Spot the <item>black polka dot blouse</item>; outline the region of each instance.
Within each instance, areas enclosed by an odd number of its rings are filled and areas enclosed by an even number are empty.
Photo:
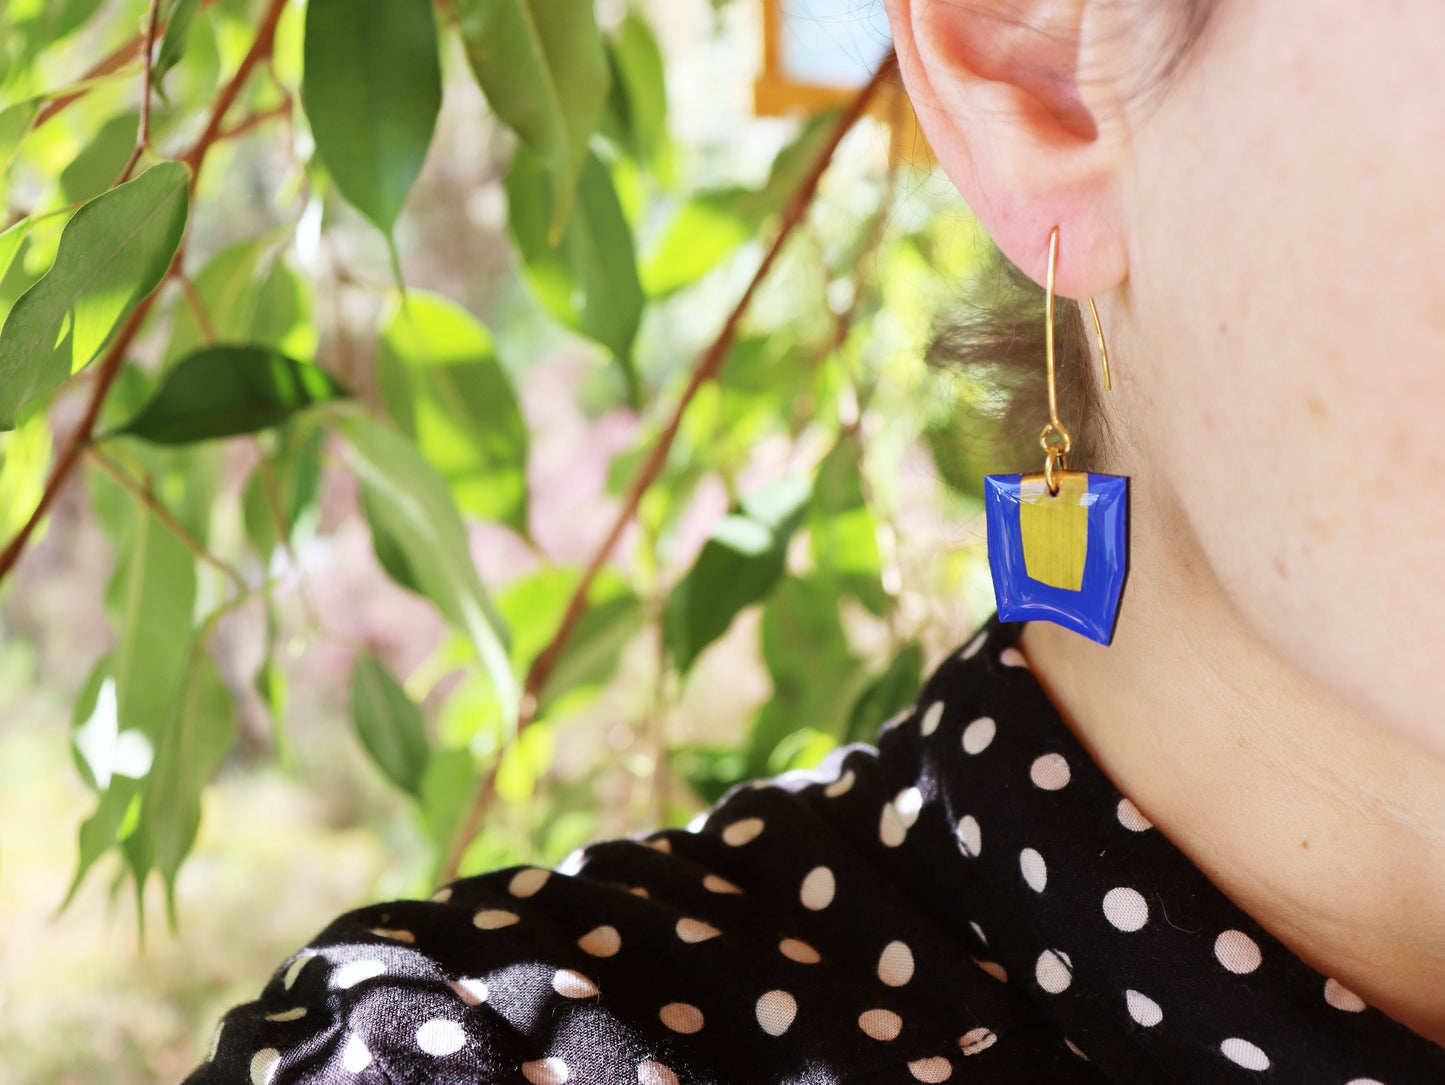
[[[1019,627],[992,623],[936,669],[913,708],[883,726],[877,746],[840,748],[821,768],[738,788],[689,828],[589,846],[554,871],[522,867],[457,881],[428,900],[379,904],[342,916],[279,969],[258,1000],[230,1011],[188,1085],[588,1083],[611,1085],[906,1085],[947,1082],[963,1085],[1178,1085],[1276,1082],[1285,1085],[1417,1085],[1445,1083],[1445,1050],[1379,1013],[1337,982],[1309,968],[1220,893],[1101,773],[1051,707],[1014,644]]]

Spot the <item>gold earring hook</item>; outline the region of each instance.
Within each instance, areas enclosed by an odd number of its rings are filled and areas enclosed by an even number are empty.
[[[1065,470],[1065,459],[1072,446],[1072,438],[1058,417],[1055,373],[1054,308],[1059,229],[1056,224],[1050,232],[1046,293],[1046,356],[1047,384],[1050,419],[1041,433],[1040,443],[1046,453],[1044,474],[1049,494],[1057,496],[1060,487],[1054,477],[1055,468]],[[1087,301],[1099,346],[1103,371],[1103,383],[1105,390],[1111,390],[1111,376],[1106,344],[1095,304],[1091,296]],[[1058,437],[1058,441],[1050,441],[1051,436]]]

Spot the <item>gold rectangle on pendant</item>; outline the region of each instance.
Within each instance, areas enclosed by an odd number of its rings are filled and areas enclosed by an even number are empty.
[[[1088,545],[1088,476],[1086,472],[1062,471],[1053,475],[1060,488],[1057,495],[1049,495],[1044,473],[1024,474],[1020,481],[1020,531],[1027,575],[1032,579],[1056,588],[1078,591],[1082,584]]]

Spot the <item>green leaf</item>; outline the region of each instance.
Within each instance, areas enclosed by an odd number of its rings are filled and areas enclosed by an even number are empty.
[[[41,500],[52,451],[52,434],[45,413],[37,412],[15,430],[0,436],[0,539],[10,539],[21,528]]]
[[[542,171],[551,178],[553,199],[541,231],[543,242],[555,247],[571,214],[575,190],[588,155],[588,141],[607,95],[609,76],[607,61],[595,19],[592,0],[458,0],[454,4],[471,67],[494,113],[540,161]]]
[[[722,518],[714,527],[695,564],[667,598],[664,621],[665,636],[677,668],[685,673],[705,647],[722,635],[742,608],[766,597],[783,576],[788,543],[804,515],[811,494],[807,481],[789,476],[769,485],[744,500],[742,511]]]
[[[223,346],[200,349],[177,365],[134,419],[108,436],[129,435],[157,444],[175,445],[257,432],[280,424],[306,408],[345,397],[348,392],[319,366],[294,360],[265,348],[250,346]]]
[[[43,104],[43,99],[39,96],[10,105],[0,112],[0,177],[7,173]]]
[[[897,654],[883,674],[874,679],[862,692],[852,708],[842,738],[843,742],[874,742],[881,725],[902,709],[912,704],[918,696],[922,683],[922,652],[918,643],[910,643]]]
[[[532,722],[503,752],[496,775],[496,790],[499,797],[509,804],[520,804],[533,799],[537,783],[550,766],[556,747],[556,730],[548,723],[541,720]]]
[[[124,317],[161,282],[177,249],[187,218],[189,171],[180,163],[166,161],[84,205],[67,224],[50,272],[17,300],[0,332],[0,430],[13,428],[18,411],[38,395],[48,391],[94,359]]]
[[[840,618],[837,587],[827,575],[803,579],[788,577],[768,599],[761,621],[762,657],[773,683],[773,693],[754,719],[748,744],[748,771],[753,776],[776,770],[775,765],[797,752],[795,734],[801,729],[835,735],[841,731],[845,714],[865,676],[861,666],[850,652]],[[795,747],[778,754],[780,746]],[[829,676],[828,681],[819,681],[820,674]]]
[[[659,241],[645,258],[641,278],[647,294],[650,298],[661,298],[702,278],[741,243],[753,235],[745,222],[726,208],[706,199],[693,199],[683,204],[677,211]]]
[[[463,513],[506,524],[523,535],[528,535],[526,469],[530,436],[510,379],[498,360],[489,331],[462,307],[440,296],[412,290],[403,304],[395,306],[385,327],[377,357],[378,384],[391,417],[449,483]]]
[[[473,564],[463,524],[447,485],[411,442],[392,428],[355,413],[338,416],[336,427],[350,442],[349,459],[361,482],[375,522],[384,523],[387,534],[404,558],[418,588],[437,605],[441,613],[468,635],[495,686],[506,719],[516,720],[520,692],[508,658],[509,632],[492,605]]]
[[[578,212],[569,218],[557,246],[550,243],[546,229],[552,206],[550,183],[541,160],[524,146],[517,146],[506,180],[509,208],[509,227],[524,259],[527,279],[541,303],[562,323],[608,347],[621,366],[631,402],[637,403],[639,395],[632,351],[645,300],[638,277],[632,236],[607,170],[593,154],[586,157],[577,188]]]
[[[67,203],[82,203],[101,195],[113,185],[128,161],[136,145],[139,122],[139,112],[129,111],[110,118],[83,146],[81,150],[59,176],[61,191]]]
[[[93,863],[115,843],[129,844],[125,857],[133,873],[142,880],[153,855],[149,837],[129,843],[141,823],[141,781],[161,756],[165,736],[188,672],[193,640],[192,623],[196,584],[193,555],[148,511],[136,517],[107,595],[116,641],[94,706],[74,737],[102,794],[95,812],[81,827],[78,865],[65,901],[68,905]]]
[[[158,745],[155,765],[144,784],[141,831],[149,834],[154,866],[160,870],[167,887],[168,909],[174,926],[174,886],[178,869],[194,843],[200,822],[202,789],[213,775],[233,742],[236,726],[234,701],[215,665],[198,640],[194,646],[185,680]]]
[[[257,464],[243,492],[242,504],[243,520],[248,539],[261,557],[266,560],[283,537],[293,535],[305,514],[314,507],[318,498],[321,468],[320,447],[322,432],[319,428],[309,428],[299,434],[290,426],[282,428],[274,451]]]
[[[351,721],[359,739],[376,765],[401,790],[419,797],[430,751],[430,747],[421,711],[387,669],[372,655],[365,653],[357,658],[351,686]]]
[[[309,0],[306,11],[302,97],[319,156],[342,193],[388,237],[426,157],[441,104],[441,82],[435,19],[429,0]]]
[[[157,89],[161,88],[165,77],[184,55],[192,19],[199,7],[199,0],[172,0],[166,13],[166,24],[159,51],[154,63],[153,82]]]
[[[611,79],[605,115],[609,114],[617,127],[619,140],[639,163],[652,163],[670,176],[670,164],[662,154],[667,142],[666,115],[667,108],[664,63],[661,51],[648,23],[635,9],[629,8],[613,39],[606,43]]]

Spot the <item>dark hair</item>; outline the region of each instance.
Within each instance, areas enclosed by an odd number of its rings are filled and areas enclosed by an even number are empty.
[[[991,244],[977,274],[963,286],[958,308],[936,317],[923,357],[928,366],[962,377],[963,389],[956,408],[969,415],[968,448],[947,449],[945,453],[968,465],[988,461],[990,473],[1041,471],[1044,457],[1037,440],[1048,417],[1045,365],[1045,292]],[[1081,303],[1057,297],[1055,311],[1056,380],[1060,414],[1073,440],[1068,466],[1080,470],[1096,469],[1107,456],[1107,431],[1098,404],[1098,382],[1091,370],[1097,363],[1089,347],[1093,329],[1086,324]],[[1142,96],[1162,89],[1187,58],[1219,0],[1146,0],[1151,12],[1166,20],[1159,64],[1141,76],[1136,92]]]

